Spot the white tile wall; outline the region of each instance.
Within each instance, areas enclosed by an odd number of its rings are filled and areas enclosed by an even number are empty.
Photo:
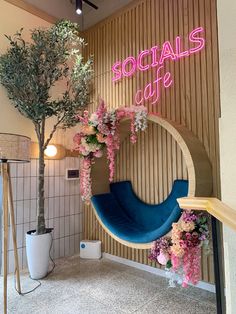
[[[79,192],[79,181],[65,181],[65,174],[66,168],[79,168],[79,158],[68,157],[62,160],[48,160],[45,162],[46,166],[45,171],[45,208],[46,226],[54,228],[53,235],[53,245],[51,253],[53,258],[63,257],[73,255],[79,251],[79,243],[82,238],[82,222],[83,220],[82,205]],[[22,269],[27,267],[25,244],[25,234],[28,230],[35,229],[35,224],[37,205],[37,187],[38,161],[32,159],[30,163],[20,164],[11,164],[11,172],[16,223],[17,235],[17,242],[20,266]],[[9,272],[14,272],[14,258],[11,234],[11,230],[9,230],[9,249],[8,253],[9,259]]]

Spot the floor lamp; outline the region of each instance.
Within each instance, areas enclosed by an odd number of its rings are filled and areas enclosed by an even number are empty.
[[[2,192],[0,195],[0,197],[2,193],[2,204],[3,220],[3,279],[4,287],[3,294],[4,310],[4,314],[7,314],[7,283],[8,261],[8,218],[10,213],[10,217],[12,228],[12,233],[14,252],[14,257],[16,277],[17,290],[21,293],[20,276],[18,254],[17,248],[16,233],[15,219],[14,215],[13,198],[11,182],[10,173],[10,163],[29,162],[30,158],[30,139],[27,137],[15,134],[0,133],[0,156],[1,174]]]

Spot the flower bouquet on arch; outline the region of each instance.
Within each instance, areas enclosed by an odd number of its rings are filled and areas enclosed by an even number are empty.
[[[146,130],[147,124],[147,109],[143,106],[138,106],[124,107],[108,111],[104,101],[101,101],[96,111],[89,115],[88,111],[84,111],[82,116],[78,116],[78,132],[73,139],[75,146],[75,150],[79,151],[81,158],[81,167],[80,186],[82,199],[85,201],[89,201],[92,193],[91,188],[91,169],[92,165],[95,161],[95,158],[99,158],[103,156],[105,147],[107,150],[107,157],[109,165],[109,180],[112,181],[115,173],[115,155],[117,150],[119,150],[120,144],[119,125],[121,120],[125,118],[130,118],[131,124],[130,128],[131,132],[130,139],[132,143],[135,143],[137,139],[137,132]]]

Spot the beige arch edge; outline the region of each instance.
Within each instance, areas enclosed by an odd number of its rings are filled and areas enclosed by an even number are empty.
[[[213,180],[212,175],[212,167],[206,152],[202,144],[196,136],[189,130],[185,127],[174,122],[154,114],[148,114],[148,121],[159,125],[165,129],[175,139],[183,154],[187,168],[188,173],[189,187],[188,197],[199,196],[212,196],[212,184]],[[92,168],[91,179],[92,177],[92,194],[109,193],[109,174],[106,156],[98,159]],[[97,214],[95,208],[93,208],[96,217],[103,228],[110,236],[120,243],[131,248],[143,249],[147,249],[151,247],[152,243],[146,243],[142,244],[138,243],[134,243],[123,240],[111,233],[109,229],[105,226]],[[130,119],[125,119],[121,123],[120,128],[120,132],[121,144],[129,134],[130,126]]]

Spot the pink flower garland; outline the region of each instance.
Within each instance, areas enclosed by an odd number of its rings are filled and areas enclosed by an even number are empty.
[[[80,186],[81,196],[83,201],[88,201],[86,200],[90,199],[91,191],[91,169],[92,161],[90,158],[84,157],[81,161],[82,165],[81,166],[83,170],[80,175]]]
[[[184,211],[180,220],[178,223],[173,223],[171,237],[164,237],[155,241],[153,244],[149,258],[156,261],[162,265],[166,266],[166,269],[170,270],[171,277],[170,280],[170,286],[174,286],[174,274],[180,274],[182,277],[182,286],[187,287],[189,283],[195,285],[199,282],[201,273],[201,247],[208,244],[209,233],[207,220],[207,216],[201,213],[199,214],[195,214],[191,211]]]
[[[172,254],[171,257],[172,266],[174,271],[176,271],[180,268],[181,264],[181,259],[177,256],[174,254]]]
[[[201,270],[200,266],[201,264],[201,250],[200,246],[195,246],[197,247],[188,248],[185,252],[184,256],[183,257],[183,266],[184,276],[182,285],[183,287],[187,287],[190,282],[194,285],[195,285],[199,282],[200,278]]]
[[[140,130],[144,131],[147,126],[147,109],[142,106],[136,106],[121,108],[108,112],[104,101],[101,101],[97,110],[89,116],[88,111],[84,111],[83,116],[78,116],[79,124],[79,132],[74,136],[75,150],[79,151],[82,159],[81,176],[81,195],[83,200],[89,201],[91,197],[91,167],[96,158],[102,157],[104,148],[107,147],[107,158],[109,162],[109,181],[113,181],[115,170],[115,155],[120,146],[119,127],[120,121],[124,118],[131,118],[131,136],[130,138],[132,143],[135,143],[137,139],[136,133]]]
[[[108,136],[106,141],[107,151],[107,158],[109,161],[109,181],[112,182],[114,177],[115,171],[115,153],[119,148],[119,138],[116,134],[116,136],[112,136],[111,134],[109,135]]]

